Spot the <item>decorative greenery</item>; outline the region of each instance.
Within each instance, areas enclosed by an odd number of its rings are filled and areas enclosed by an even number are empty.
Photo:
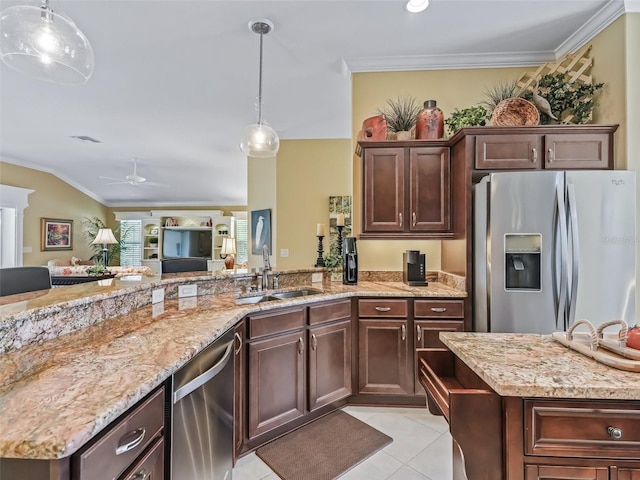
[[[421,107],[413,97],[399,97],[395,100],[388,100],[386,106],[382,109],[378,109],[378,113],[384,115],[387,123],[387,128],[392,132],[409,131],[415,126]]]
[[[100,229],[104,228],[108,228],[104,222],[99,217],[85,217],[82,221],[84,229],[83,236],[89,243],[89,245],[93,252],[93,255],[89,258],[97,262],[102,261],[102,245],[92,243]],[[118,226],[114,233],[118,239],[118,232],[120,233],[118,243],[112,245],[108,245],[109,259],[114,259],[115,257],[119,257],[121,251],[125,251],[126,247],[123,243],[124,234],[127,233],[121,231],[120,226]]]
[[[158,242],[158,237],[149,237],[148,242],[150,244],[157,244]]]
[[[496,85],[484,91],[485,100],[481,104],[486,110],[489,117],[490,117],[493,111],[498,104],[504,100],[511,98],[518,97],[517,90],[517,81],[501,81]]]
[[[452,112],[451,116],[444,120],[451,135],[455,134],[460,128],[472,126],[485,126],[490,119],[490,115],[485,107],[481,105],[470,107],[460,110],[456,109]]]
[[[593,109],[598,105],[594,97],[604,86],[603,82],[590,85],[576,81],[570,83],[566,74],[558,72],[553,74],[546,74],[539,79],[538,94],[543,97],[549,102],[552,113],[563,123],[570,123],[581,124],[586,123],[590,120]],[[553,120],[547,115],[540,111],[540,124],[549,124]],[[533,97],[533,92],[527,91],[522,96],[526,99],[531,101]]]
[[[100,262],[93,265],[91,266],[86,269],[86,273],[90,276],[99,276],[104,275],[109,273],[109,271],[106,266]]]
[[[343,263],[343,259],[341,255],[340,255],[331,248],[331,252],[324,256],[325,270],[330,273],[336,272],[342,270]]]

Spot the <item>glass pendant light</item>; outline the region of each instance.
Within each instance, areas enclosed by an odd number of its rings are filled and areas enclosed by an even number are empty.
[[[48,0],[43,0],[41,6],[20,5],[9,7],[0,12],[0,54],[3,62],[11,68],[42,80],[69,85],[79,85],[85,83],[93,73],[95,60],[93,50],[86,37],[78,28],[72,20],[51,10]]]
[[[263,36],[273,30],[273,24],[269,20],[263,19],[254,22],[250,22],[249,27],[253,33],[260,34],[259,86],[257,103],[258,115],[257,123],[249,125],[243,129],[241,139],[240,146],[240,150],[248,156],[261,158],[274,157],[277,153],[279,149],[279,138],[275,130],[267,123],[262,120],[262,69],[263,47]]]

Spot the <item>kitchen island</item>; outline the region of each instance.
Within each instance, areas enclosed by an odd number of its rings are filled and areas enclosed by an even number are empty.
[[[241,293],[240,282],[251,282],[252,274],[233,276],[202,274],[177,274],[143,278],[136,281],[117,280],[109,285],[86,284],[4,298],[0,305],[0,343],[2,347],[0,358],[0,460],[0,478],[4,480],[2,466],[9,459],[42,461],[61,464],[59,479],[68,475],[67,459],[147,395],[153,392],[198,353],[248,315],[355,297],[376,297],[464,299],[466,292],[432,279],[428,287],[409,287],[401,282],[363,281],[353,286],[329,282],[304,285],[319,291],[315,295],[254,304],[237,305],[236,300],[248,293]],[[187,283],[197,285],[198,297],[177,298],[177,286]],[[151,291],[164,288],[165,301],[151,305]],[[295,288],[280,277],[283,290]]]
[[[433,413],[442,413],[447,418],[454,441],[454,479],[483,480],[552,480],[556,479],[633,480],[640,478],[640,375],[611,368],[594,361],[553,341],[550,336],[522,334],[442,333],[439,337],[449,349],[425,349],[418,352],[421,383],[428,392],[428,403]]]

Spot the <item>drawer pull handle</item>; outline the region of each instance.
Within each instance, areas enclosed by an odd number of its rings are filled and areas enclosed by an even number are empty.
[[[617,427],[610,426],[606,429],[610,437],[614,440],[618,440],[622,438],[623,433],[621,429]]]
[[[382,307],[376,306],[375,309],[376,311],[381,312],[389,312],[391,309],[391,307]]]
[[[549,148],[548,151],[549,159],[549,163],[552,163],[555,159],[555,153],[553,149],[551,148]]]
[[[420,325],[419,325],[415,328],[417,328],[417,340],[420,341],[421,341],[422,337],[422,330]]]
[[[412,215],[412,222],[413,226],[416,226],[417,222],[417,217],[415,212],[413,212]]]
[[[149,478],[150,472],[147,472],[143,469],[128,480],[148,480]]]
[[[317,336],[314,334],[312,334],[312,349],[315,350],[316,350],[318,343]]]
[[[123,443],[119,444],[115,451],[116,455],[119,455],[127,452],[133,449],[139,445],[143,440],[145,436],[146,430],[144,427],[142,427],[128,433],[121,438],[121,442],[126,439],[135,436],[131,441],[127,441],[127,443]]]
[[[433,312],[439,313],[443,313],[446,312],[447,308],[445,307],[432,307],[431,310]]]
[[[399,226],[402,227],[403,225],[403,217],[402,213],[399,213]]]
[[[537,161],[537,159],[538,153],[537,155],[537,150],[536,148],[532,148],[533,157],[532,162],[534,165]]]
[[[405,341],[406,337],[406,327],[407,326],[403,325],[401,327],[401,337],[402,341]]]
[[[298,351],[301,355],[304,351],[304,340],[300,337],[298,341]]]

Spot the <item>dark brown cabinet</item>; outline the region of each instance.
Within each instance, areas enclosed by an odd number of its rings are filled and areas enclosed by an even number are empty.
[[[409,337],[410,331],[408,313],[408,300],[370,299],[362,299],[358,301],[359,315],[359,324],[358,328],[359,340],[359,394],[381,394],[412,395],[414,391],[411,345]]]
[[[362,238],[389,238],[409,236],[422,236],[423,238],[452,236],[451,227],[451,181],[449,148],[440,143],[433,146],[389,146],[389,143],[377,144],[363,142],[364,175],[363,202],[363,227]]]
[[[525,480],[609,480],[609,472],[607,467],[589,467],[567,466],[528,465],[525,472]]]
[[[347,397],[352,393],[352,375],[351,360],[352,356],[351,339],[351,300],[343,300],[309,307],[309,327],[308,331],[309,373],[308,377],[309,389],[309,411],[313,412],[324,406]]]
[[[552,169],[613,169],[613,134],[618,126],[596,125],[580,126],[544,126],[515,128],[511,127],[492,127],[490,133],[485,129],[479,130],[475,137],[475,170]]]
[[[160,437],[147,451],[121,478],[121,480],[164,480],[164,440]]]
[[[305,309],[301,308],[252,316],[248,318],[248,387],[247,419],[248,439],[252,439],[275,428],[305,415],[305,352],[306,346],[304,326],[305,322]]]
[[[417,365],[418,361],[417,349],[424,348],[446,348],[439,338],[439,333],[443,331],[464,331],[464,300],[419,299],[421,300],[414,300],[414,365]],[[415,391],[416,395],[424,395],[424,389],[420,383],[418,377],[419,370],[416,368],[414,381]]]

